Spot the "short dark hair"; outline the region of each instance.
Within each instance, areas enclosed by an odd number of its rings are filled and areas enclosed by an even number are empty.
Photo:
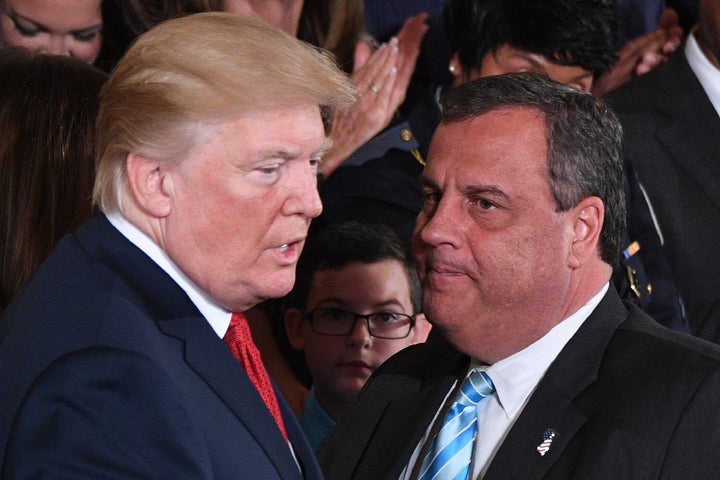
[[[422,306],[422,290],[412,256],[394,231],[385,225],[352,221],[329,226],[309,238],[298,262],[295,286],[287,297],[287,306],[304,308],[310,291],[313,276],[316,271],[339,268],[351,263],[358,262],[370,264],[388,260],[397,260],[404,266],[407,274],[413,310],[413,314],[420,313]]]
[[[598,196],[603,202],[606,209],[600,239],[600,253],[603,260],[614,266],[618,258],[626,220],[623,180],[622,128],[617,117],[604,101],[588,93],[554,81],[541,73],[523,72],[487,77],[468,82],[449,90],[442,98],[444,124],[466,120],[502,108],[534,108],[543,115],[546,125],[548,149],[547,159],[549,180],[558,211],[567,211],[589,196]]]
[[[505,44],[541,55],[558,64],[579,66],[597,76],[603,72],[616,60],[617,41],[617,8],[613,0],[448,0],[443,13],[444,23],[451,52],[457,54],[464,71],[469,73],[472,69],[478,67],[486,54]]]

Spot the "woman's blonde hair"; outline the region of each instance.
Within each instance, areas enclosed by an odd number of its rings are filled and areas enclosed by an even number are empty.
[[[295,105],[319,105],[327,122],[338,108],[346,107],[354,101],[355,91],[346,75],[340,71],[329,55],[276,29],[259,20],[231,13],[201,13],[167,21],[141,35],[120,61],[102,90],[97,127],[97,174],[92,200],[105,212],[121,210],[120,199],[126,186],[125,161],[128,153],[137,153],[160,160],[179,160],[199,142],[205,129],[199,127],[218,122],[247,111]]]

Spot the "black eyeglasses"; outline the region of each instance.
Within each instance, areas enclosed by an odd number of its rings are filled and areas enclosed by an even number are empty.
[[[358,319],[366,319],[369,334],[375,338],[390,339],[401,339],[407,337],[415,323],[415,319],[409,315],[391,312],[379,312],[363,315],[337,308],[318,308],[304,314],[309,319],[312,330],[318,334],[334,336],[345,336],[352,332]]]

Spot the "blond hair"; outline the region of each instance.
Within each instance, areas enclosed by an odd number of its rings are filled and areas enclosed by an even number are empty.
[[[327,121],[337,109],[349,106],[355,98],[355,91],[346,75],[340,71],[329,55],[276,29],[259,20],[235,14],[214,12],[196,14],[164,22],[141,36],[120,61],[102,90],[97,127],[97,174],[92,200],[105,212],[121,210],[120,198],[126,187],[125,159],[129,153],[137,153],[160,160],[179,160],[201,140],[204,125],[215,123],[247,111],[295,105],[319,105]]]

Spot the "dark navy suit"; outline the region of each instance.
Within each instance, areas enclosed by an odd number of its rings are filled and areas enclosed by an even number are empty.
[[[9,306],[0,321],[0,447],[1,478],[51,478],[276,479],[321,479],[314,456],[289,408],[277,393],[298,466],[270,413],[240,365],[178,285],[146,255],[121,235],[101,213],[95,213],[76,233],[65,238]]]

